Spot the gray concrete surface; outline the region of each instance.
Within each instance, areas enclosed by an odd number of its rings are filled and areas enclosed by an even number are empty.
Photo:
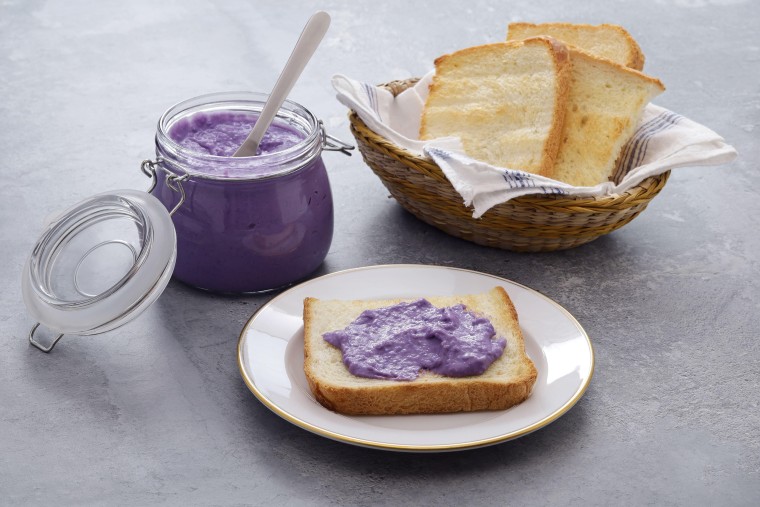
[[[146,188],[138,163],[151,155],[157,116],[176,101],[216,90],[269,89],[307,17],[317,6],[307,2],[6,1],[0,4],[0,282],[0,505],[757,505],[760,501],[760,332],[759,239],[760,3],[748,0],[664,0],[549,2],[537,0],[448,2],[321,2],[334,18],[329,35],[291,95],[323,119],[333,134],[349,139],[345,110],[334,98],[329,79],[337,71],[372,83],[424,74],[435,57],[458,48],[501,39],[509,21],[617,22],[629,28],[647,54],[646,69],[669,87],[658,103],[715,129],[740,151],[740,159],[726,167],[677,169],[662,193],[639,218],[616,233],[575,250],[548,254],[518,254],[477,246],[448,236],[416,220],[397,205],[360,158],[326,154],[336,205],[337,229],[333,245],[320,274],[378,263],[422,263],[461,267],[499,275],[537,289],[566,307],[585,326],[596,350],[596,374],[584,398],[560,420],[528,436],[488,448],[448,454],[414,455],[362,449],[309,434],[274,415],[249,392],[236,370],[237,336],[249,316],[272,296],[213,296],[172,281],[159,301],[134,323],[101,336],[65,338],[49,356],[29,347],[25,336],[32,322],[20,300],[20,272],[46,216],[93,193],[120,188]]]

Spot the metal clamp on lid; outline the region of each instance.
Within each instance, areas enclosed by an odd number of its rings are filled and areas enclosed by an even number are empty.
[[[28,337],[30,344],[43,352],[47,353],[50,352],[64,335],[63,333],[59,333],[51,342],[48,346],[46,346],[34,339],[34,335],[40,325],[40,322],[34,324],[29,333]]]
[[[180,193],[180,199],[173,209],[169,213],[170,218],[179,209],[186,199],[186,193],[181,183],[189,178],[188,173],[180,176],[170,172],[161,166],[161,159],[160,158],[155,161],[149,160],[144,160],[141,164],[141,171],[147,176],[151,178],[151,184],[146,193],[152,193],[157,183],[157,167],[166,173],[166,180],[167,186],[176,192]]]
[[[326,133],[326,130],[322,121],[319,119],[319,126],[322,137],[322,148],[326,151],[337,151],[349,156],[351,156],[350,150],[354,150],[355,146],[344,142]]]

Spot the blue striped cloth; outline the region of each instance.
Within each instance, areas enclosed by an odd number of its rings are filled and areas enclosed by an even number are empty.
[[[424,141],[418,139],[420,119],[429,84],[432,79],[432,71],[415,85],[395,97],[386,89],[359,82],[340,75],[333,76],[333,84],[339,101],[356,112],[370,129],[399,146],[415,154],[428,156],[434,160],[461,196],[465,205],[473,207],[473,217],[478,218],[493,206],[519,196],[531,194],[551,194],[589,196],[607,196],[621,193],[649,177],[678,167],[718,165],[728,163],[736,157],[736,151],[713,131],[676,113],[652,104],[646,107],[636,131],[622,151],[612,180],[592,187],[577,187],[555,180],[518,170],[490,165],[466,156],[458,138],[446,138]]]
[[[621,182],[629,172],[640,166],[648,150],[649,141],[658,134],[676,126],[684,118],[680,115],[667,110],[663,110],[658,112],[653,118],[641,122],[634,134],[622,151],[621,156],[617,164],[616,170],[612,179],[616,182]]]

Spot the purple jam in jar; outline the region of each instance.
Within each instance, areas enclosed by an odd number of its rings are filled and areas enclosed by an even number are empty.
[[[469,311],[462,304],[438,309],[424,298],[411,302],[404,302],[384,308],[366,310],[344,329],[325,333],[322,337],[330,344],[341,349],[344,363],[352,375],[369,378],[397,380],[414,380],[423,369],[445,376],[456,377],[480,375],[497,359],[501,356],[506,346],[505,338],[495,338],[496,332],[489,320]]]
[[[179,184],[186,197],[172,217],[177,235],[177,260],[173,277],[193,286],[217,292],[259,292],[280,288],[304,278],[316,270],[327,255],[333,235],[333,204],[328,177],[321,157],[324,135],[322,124],[304,107],[286,100],[264,138],[258,155],[250,157],[231,157],[234,152],[248,135],[267,98],[265,94],[245,93],[224,93],[204,96],[180,103],[167,111],[160,119],[156,139],[158,161],[157,180],[153,193],[170,211],[180,202]],[[170,175],[187,178],[180,182],[167,180]]]
[[[245,112],[213,111],[208,113],[200,112],[176,122],[170,129],[169,136],[176,142],[190,151],[225,157],[231,157],[249,135],[258,118],[257,114]],[[298,144],[304,140],[304,135],[287,125],[279,122],[273,122],[267,130],[258,147],[257,155],[270,154],[285,150]],[[217,170],[224,169],[224,165],[219,166],[206,166],[205,168],[213,173]]]

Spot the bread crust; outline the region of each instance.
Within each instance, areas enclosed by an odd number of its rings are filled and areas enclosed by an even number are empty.
[[[582,40],[592,33],[601,35],[612,32],[619,36],[626,46],[626,55],[624,59],[616,62],[639,71],[643,70],[645,59],[644,53],[637,42],[626,29],[619,25],[613,24],[598,24],[600,25],[565,23],[545,23],[537,24],[521,22],[509,23],[507,35],[507,40],[517,40],[541,33],[559,38],[557,32],[575,33],[575,40]],[[582,44],[565,41],[569,45],[589,51]]]
[[[608,65],[614,67],[620,72],[634,76],[649,82],[653,86],[659,89],[660,93],[665,91],[665,86],[660,80],[641,71],[621,64],[612,60],[596,55],[577,47],[569,46],[569,53],[571,61],[578,58],[583,58],[590,61],[603,61]]]
[[[310,388],[316,400],[328,409],[348,415],[427,414],[506,409],[528,399],[537,377],[537,370],[525,352],[523,337],[519,327],[517,313],[505,290],[500,286],[485,294],[464,296],[453,298],[427,298],[439,307],[461,301],[471,310],[483,314],[482,308],[499,308],[499,315],[485,313],[500,335],[507,339],[507,347],[503,355],[498,359],[481,375],[457,378],[447,377],[423,371],[418,378],[412,381],[365,379],[351,375],[341,361],[344,378],[331,377],[327,367],[317,362],[314,356],[327,352],[340,355],[340,351],[321,338],[323,333],[334,329],[317,329],[318,311],[328,311],[335,303],[309,298],[304,299],[304,371]],[[375,308],[397,303],[403,300],[385,300],[381,301],[349,302],[356,303],[353,319],[367,307]]]
[[[551,46],[554,53],[558,84],[554,107],[555,113],[555,118],[548,137],[543,155],[544,164],[538,174],[550,178],[554,177],[554,170],[556,159],[558,155],[562,139],[562,133],[564,129],[566,114],[566,103],[570,93],[572,78],[571,58],[568,46],[554,38],[541,36],[525,39],[526,44],[535,39],[546,41]]]

